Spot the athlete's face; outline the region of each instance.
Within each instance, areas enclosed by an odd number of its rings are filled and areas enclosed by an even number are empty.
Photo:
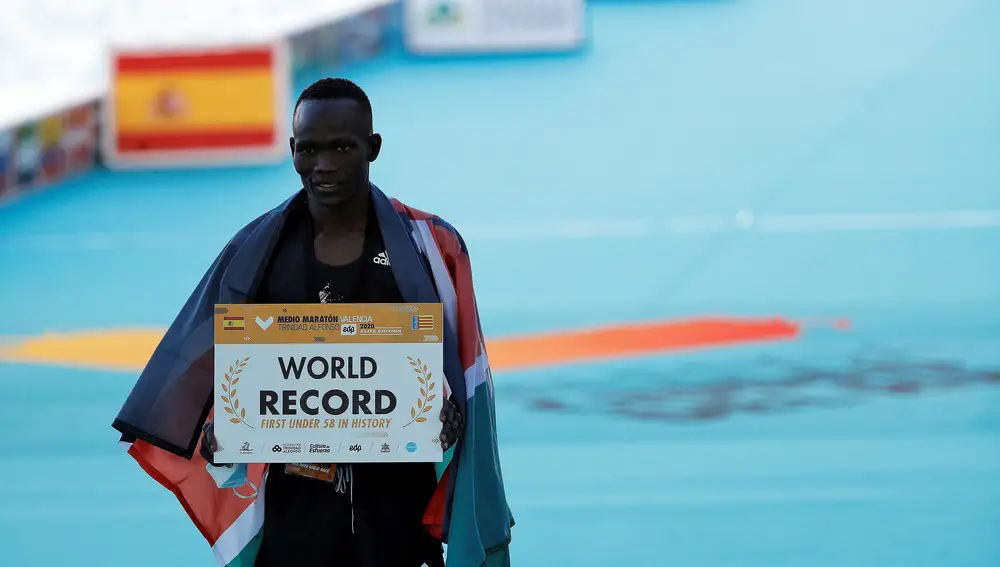
[[[353,200],[368,191],[369,164],[377,158],[381,144],[381,137],[371,131],[371,118],[361,105],[350,99],[332,99],[328,100],[306,100],[299,105],[293,121],[293,136],[290,140],[294,168],[301,178],[305,190],[314,203],[328,207],[333,207]]]

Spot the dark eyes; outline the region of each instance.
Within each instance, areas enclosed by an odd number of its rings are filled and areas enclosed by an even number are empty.
[[[338,143],[330,146],[331,150],[338,153],[346,153],[351,151],[356,148],[353,144],[345,143]],[[315,146],[310,144],[299,144],[296,148],[297,152],[301,154],[308,155],[314,154],[319,149]]]

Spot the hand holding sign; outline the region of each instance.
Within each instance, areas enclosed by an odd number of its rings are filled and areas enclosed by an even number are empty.
[[[218,450],[218,444],[214,434],[214,420],[209,418],[203,426],[203,430],[204,436],[199,447],[199,455],[210,464],[214,465],[214,452]]]
[[[442,431],[440,435],[441,446],[442,450],[446,450],[454,444],[461,435],[464,426],[463,419],[457,408],[450,400],[444,400],[442,409],[440,413],[440,419],[443,424]]]

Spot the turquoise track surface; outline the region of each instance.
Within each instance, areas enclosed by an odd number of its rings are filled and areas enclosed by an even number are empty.
[[[807,321],[800,340],[496,375],[499,432],[509,498],[517,520],[512,549],[515,566],[996,567],[1000,559],[1000,4],[992,0],[723,0],[692,2],[602,2],[591,7],[593,41],[587,53],[572,57],[420,61],[394,54],[342,72],[369,90],[386,146],[372,176],[383,189],[412,205],[443,215],[467,235],[485,329],[490,336],[639,320],[711,315],[778,316]],[[201,171],[96,173],[0,208],[0,337],[126,326],[166,327],[202,272],[235,229],[298,188],[289,163],[274,167]],[[126,373],[0,363],[0,541],[6,566],[211,566],[211,553],[174,499],[119,449],[110,423],[136,376]],[[849,318],[849,331],[809,322]]]

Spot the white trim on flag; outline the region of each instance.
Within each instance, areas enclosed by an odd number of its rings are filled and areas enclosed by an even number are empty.
[[[267,473],[261,479],[257,496],[251,503],[240,515],[235,522],[226,529],[213,546],[213,552],[221,567],[225,567],[237,557],[250,542],[260,531],[263,525],[264,517],[264,491]]]

